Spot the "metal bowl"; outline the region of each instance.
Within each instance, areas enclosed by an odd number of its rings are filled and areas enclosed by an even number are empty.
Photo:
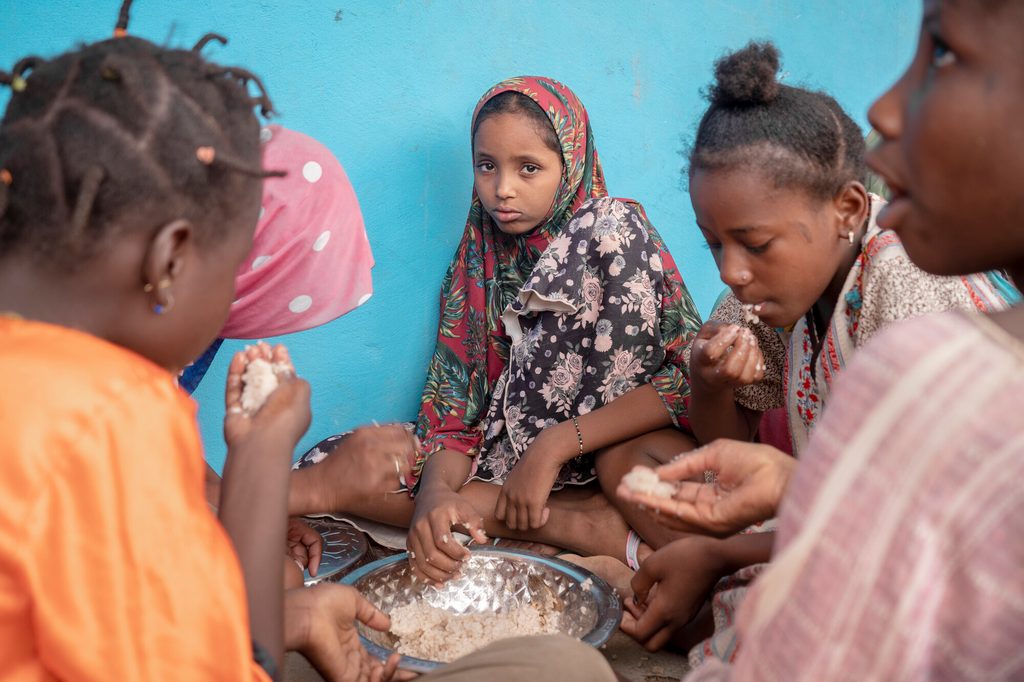
[[[344,572],[361,560],[368,550],[368,543],[364,534],[350,524],[327,517],[305,517],[305,522],[322,536],[323,542],[323,550],[317,576],[312,577],[306,569],[303,575],[305,585],[310,586],[321,582],[338,580]]]
[[[585,569],[561,560],[515,549],[492,547],[474,547],[470,558],[464,562],[460,576],[436,588],[411,576],[407,553],[390,556],[366,565],[345,576],[341,582],[355,587],[371,602],[387,614],[394,608],[418,601],[458,614],[477,613],[498,613],[548,594],[561,607],[563,632],[595,647],[601,647],[617,629],[622,617],[622,605],[616,592],[602,579]],[[392,635],[375,631],[359,624],[360,637],[367,652],[384,661],[393,653],[396,640]],[[402,655],[400,668],[427,673],[444,663]]]

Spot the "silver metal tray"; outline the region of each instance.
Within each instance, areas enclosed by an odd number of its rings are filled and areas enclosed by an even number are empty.
[[[303,574],[305,586],[309,586],[326,581],[337,581],[344,572],[359,562],[368,551],[368,544],[365,534],[348,523],[324,517],[307,517],[303,519],[320,534],[324,542],[322,555],[317,576],[310,576],[307,569]]]
[[[397,607],[419,600],[454,613],[498,613],[511,607],[530,602],[544,593],[550,594],[562,608],[562,631],[595,647],[600,647],[614,634],[622,618],[622,605],[617,593],[602,579],[583,568],[558,559],[516,549],[493,547],[472,547],[472,555],[463,565],[461,575],[438,588],[413,578],[406,553],[390,556],[361,567],[344,577],[341,582],[355,587],[370,601],[386,613]],[[395,640],[392,635],[366,628],[360,624],[360,637],[369,654],[385,661],[393,652]],[[402,655],[400,668],[425,673],[438,667],[444,663]]]

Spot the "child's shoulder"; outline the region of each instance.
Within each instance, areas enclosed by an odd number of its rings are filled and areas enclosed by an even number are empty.
[[[646,215],[640,203],[631,199],[607,196],[592,197],[583,202],[574,214],[573,218],[586,214],[593,214],[599,216],[608,215],[617,218],[621,218],[634,215],[641,216],[646,220]]]
[[[33,452],[59,442],[74,443],[79,436],[83,439],[103,438],[126,421],[156,420],[181,411],[187,399],[178,394],[168,373],[129,351],[82,332],[46,324],[15,320],[1,320],[0,371],[5,385],[14,389],[0,392],[0,438],[9,448],[11,455],[43,459],[51,462],[63,452]]]
[[[634,235],[642,236],[644,241],[653,236],[660,244],[660,239],[650,223],[642,206],[636,201],[608,196],[589,198],[574,213],[567,227],[567,233],[574,234],[588,231],[595,238],[605,237],[616,234],[621,236]]]

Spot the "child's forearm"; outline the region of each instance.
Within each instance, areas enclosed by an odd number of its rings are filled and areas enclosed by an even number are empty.
[[[691,394],[688,414],[694,434],[700,443],[705,444],[720,438],[726,438],[750,442],[756,435],[761,413],[746,408],[736,403],[734,391],[730,389],[718,390],[701,386],[697,381],[691,387]]]
[[[545,429],[538,438],[539,448],[560,462],[566,462],[580,454],[580,440],[582,436],[584,453],[590,453],[652,431],[673,425],[672,418],[655,388],[648,383],[627,392],[612,402],[577,418],[579,434],[571,418]]]
[[[469,475],[472,468],[473,458],[464,453],[448,449],[442,449],[429,456],[424,464],[421,476],[420,488],[421,494],[428,493],[438,490],[449,490],[456,493],[461,489]]]
[[[775,532],[760,532],[735,535],[721,540],[711,539],[714,544],[714,551],[723,575],[729,575],[745,567],[770,561]]]
[[[245,580],[252,638],[266,649],[279,666],[283,660],[283,565],[281,559],[286,540],[288,483],[292,443],[263,437],[257,442],[244,442],[228,452],[221,487],[219,517],[237,552]]]
[[[221,478],[207,462],[206,466],[205,487],[206,498],[209,506],[216,512],[219,507],[220,501],[220,494]]]

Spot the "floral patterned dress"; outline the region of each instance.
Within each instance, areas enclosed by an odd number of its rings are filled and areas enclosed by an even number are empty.
[[[542,428],[600,407],[645,382],[657,388],[674,423],[687,428],[685,416],[689,385],[682,353],[700,327],[700,319],[671,257],[638,203],[609,199],[585,107],[565,85],[543,77],[519,77],[497,84],[480,99],[473,118],[491,97],[510,90],[531,97],[546,114],[561,143],[564,171],[550,220],[526,235],[512,236],[498,230],[474,193],[463,237],[442,284],[440,321],[435,351],[429,367],[416,429],[424,450],[416,474],[428,456],[442,449],[454,450],[475,458],[475,476],[501,482]],[[563,471],[558,484],[581,482],[593,477],[592,462],[573,462]]]
[[[542,255],[528,281],[502,317],[511,340],[510,360],[496,385],[484,421],[485,429],[474,478],[502,482],[542,429],[605,406],[641,384],[653,383],[677,426],[683,418],[682,396],[688,386],[681,361],[682,349],[698,322],[675,275],[675,264],[639,205],[607,197],[587,201]],[[592,458],[574,458],[562,469],[555,486],[586,483],[595,477]],[[662,309],[675,310],[692,324],[680,326],[675,315],[662,315]]]

